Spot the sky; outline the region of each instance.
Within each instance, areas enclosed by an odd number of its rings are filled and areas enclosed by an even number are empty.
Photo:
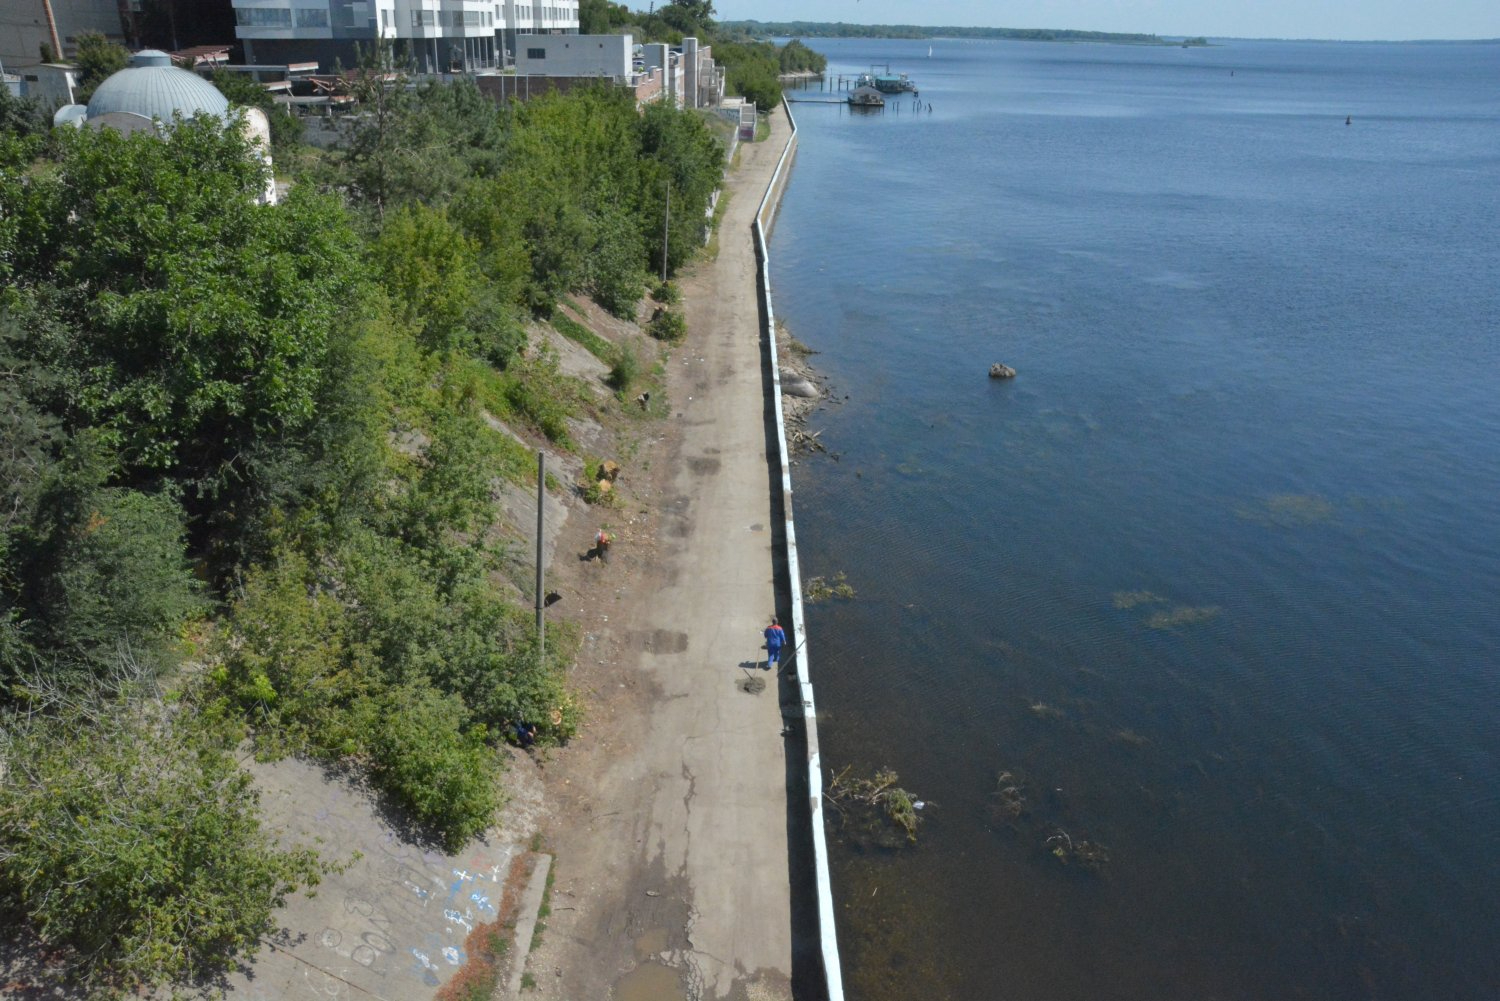
[[[716,17],[721,20],[802,21],[842,21],[852,23],[1057,28],[1183,36],[1373,40],[1500,38],[1500,0],[1126,0],[791,0],[715,0]]]

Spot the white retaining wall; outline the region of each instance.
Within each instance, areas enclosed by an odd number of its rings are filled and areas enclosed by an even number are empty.
[[[793,515],[791,478],[782,404],[780,371],[769,272],[769,257],[766,235],[787,182],[791,158],[798,142],[797,127],[789,106],[783,100],[782,107],[792,131],[758,211],[753,228],[760,265],[760,291],[766,324],[763,332],[769,346],[785,526],[785,541],[792,614],[789,642],[792,652],[791,663],[795,665],[806,735],[808,789],[815,871],[821,958],[829,1001],[844,1001],[824,822],[822,774],[810,664]]]

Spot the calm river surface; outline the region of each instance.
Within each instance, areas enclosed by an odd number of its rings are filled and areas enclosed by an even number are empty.
[[[809,421],[831,451],[793,469],[805,574],[847,573],[858,597],[810,609],[810,646],[828,767],[893,768],[927,806],[917,846],[892,852],[834,832],[834,876],[849,997],[857,1000],[1488,999],[1500,996],[1500,45],[1228,42],[1206,49],[941,41],[812,41],[840,73],[887,63],[918,81],[923,111],[898,100],[881,115],[796,103],[802,143],[772,245],[777,310],[841,398]],[[1085,841],[1109,852],[1097,873],[1051,853]],[[994,360],[1020,370],[1014,382],[985,377]]]

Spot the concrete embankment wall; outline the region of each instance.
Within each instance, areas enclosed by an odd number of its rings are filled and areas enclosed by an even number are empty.
[[[769,271],[768,234],[786,186],[798,140],[797,126],[790,109],[784,101],[778,113],[785,114],[792,131],[760,206],[753,226],[759,269],[759,288],[764,339],[769,355],[777,445],[776,459],[780,473],[780,507],[784,514],[784,563],[787,579],[783,584],[790,598],[791,616],[788,643],[790,664],[795,667],[802,727],[805,731],[807,797],[816,900],[820,963],[829,1001],[844,1001],[824,824],[822,770],[817,734],[816,716],[793,514],[789,457],[783,413],[780,372]],[[783,715],[790,715],[792,710],[784,706]]]

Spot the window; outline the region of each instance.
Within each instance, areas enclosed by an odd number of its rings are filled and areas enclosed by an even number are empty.
[[[433,26],[436,24],[436,16],[435,12],[426,10],[411,10],[412,27]]]
[[[292,13],[290,9],[282,8],[235,8],[237,26],[269,28],[291,27]]]
[[[390,28],[391,11],[386,9],[381,9],[381,20],[382,28]]]
[[[327,8],[296,8],[295,12],[296,26],[310,28],[325,28],[329,26],[329,16]]]
[[[547,52],[545,48],[527,48],[527,58],[535,60],[545,60]]]
[[[463,11],[463,24],[470,26],[477,26],[482,24],[482,16],[481,12],[475,11]]]

